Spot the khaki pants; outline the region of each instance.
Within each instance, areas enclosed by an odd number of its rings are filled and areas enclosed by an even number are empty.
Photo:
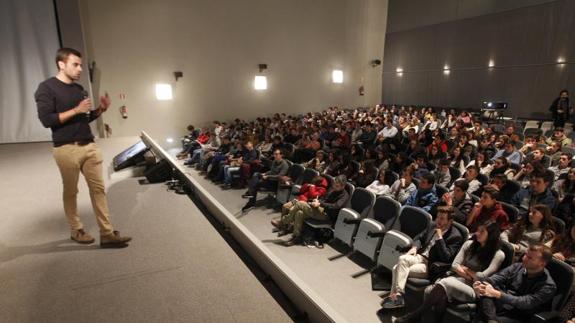
[[[400,256],[397,264],[393,267],[392,274],[392,281],[391,292],[403,294],[408,277],[423,278],[427,278],[427,259],[422,256],[418,254],[414,255],[409,255],[405,254]]]
[[[102,164],[103,160],[101,150],[94,142],[84,146],[69,144],[53,148],[53,154],[54,158],[59,168],[63,183],[63,196],[64,210],[70,226],[71,230],[76,230],[83,229],[83,225],[78,215],[77,208],[77,198],[79,173],[83,174],[87,183],[93,208],[101,234],[104,235],[112,233],[113,229],[109,219],[109,212],[107,203],[104,183],[102,175]]]
[[[310,218],[321,220],[327,219],[327,215],[324,213],[322,208],[313,208],[306,202],[301,201],[297,201],[291,209],[287,215],[282,218],[282,224],[293,224],[294,227],[293,234],[294,237],[299,237],[301,234],[303,226],[305,219]]]

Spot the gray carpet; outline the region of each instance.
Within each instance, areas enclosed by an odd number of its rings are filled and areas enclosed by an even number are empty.
[[[0,322],[291,322],[290,318],[187,197],[168,192],[163,184],[139,185],[135,178],[112,183],[108,192],[113,224],[121,231],[135,237],[129,249],[103,250],[93,246],[76,245],[68,240],[68,228],[62,213],[60,181],[58,171],[51,157],[50,144],[0,145],[0,207]],[[86,185],[82,182],[78,202],[80,213],[89,232],[97,236],[97,229],[92,213]],[[107,164],[114,155],[136,141],[135,137],[101,141]]]

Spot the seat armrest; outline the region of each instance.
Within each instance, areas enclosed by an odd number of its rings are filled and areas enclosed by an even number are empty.
[[[386,233],[385,231],[377,232],[368,231],[367,234],[368,237],[373,238],[380,237],[384,237]]]
[[[345,224],[359,224],[361,221],[361,219],[351,219],[347,218],[343,219],[343,221]]]
[[[558,321],[559,315],[560,313],[557,311],[549,311],[547,312],[541,312],[536,314],[531,318],[531,322],[533,323],[552,322]]]

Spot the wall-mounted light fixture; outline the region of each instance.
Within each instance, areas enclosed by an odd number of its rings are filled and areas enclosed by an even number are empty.
[[[267,64],[258,64],[259,74],[261,75],[256,75],[254,79],[254,89],[259,91],[266,90],[267,90],[267,77],[261,74],[268,68]]]
[[[445,66],[444,64],[443,70],[443,74],[445,75],[449,75],[450,73],[450,67],[446,64]]]
[[[332,83],[340,84],[343,83],[343,71],[341,70],[333,70],[332,73]]]
[[[162,83],[158,83],[155,87],[156,99],[162,101],[167,100],[171,100],[173,99],[172,86],[171,84]]]
[[[488,63],[488,67],[491,68],[493,68],[495,65],[495,63],[493,59],[490,59]]]
[[[399,77],[403,76],[403,68],[401,67],[397,67],[396,70],[397,76],[401,76]]]
[[[565,57],[561,56],[557,58],[557,64],[561,67],[563,67],[565,65],[566,61]]]

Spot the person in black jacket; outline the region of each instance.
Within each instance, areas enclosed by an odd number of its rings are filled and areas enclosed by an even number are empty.
[[[473,285],[476,294],[480,297],[478,301],[478,309],[479,319],[489,322],[520,322],[528,321],[538,312],[550,310],[551,302],[556,292],[557,287],[550,274],[545,268],[552,257],[551,249],[543,244],[531,245],[520,263],[515,263],[492,275],[484,281],[476,281]]]
[[[424,233],[415,239],[413,247],[405,254],[399,257],[399,261],[394,267],[392,273],[392,285],[390,293],[382,302],[382,308],[379,313],[380,315],[387,309],[403,307],[405,303],[403,297],[404,290],[408,277],[415,277],[424,278],[428,277],[428,265],[437,262],[451,263],[461,247],[463,243],[463,238],[458,229],[452,226],[454,218],[454,209],[450,206],[439,206],[435,223],[432,223]]]
[[[256,203],[257,195],[258,191],[263,187],[269,190],[277,190],[278,182],[279,177],[284,176],[287,174],[289,166],[285,159],[283,159],[283,154],[280,149],[276,149],[273,153],[274,160],[269,171],[263,174],[258,173],[254,173],[248,184],[248,190],[242,197],[250,199],[242,209],[243,213],[254,207]]]
[[[569,94],[567,90],[561,90],[559,97],[554,100],[549,109],[552,114],[554,122],[554,127],[559,127],[563,128],[565,126],[565,122],[570,120],[569,119],[570,108],[571,110],[569,99]]]

